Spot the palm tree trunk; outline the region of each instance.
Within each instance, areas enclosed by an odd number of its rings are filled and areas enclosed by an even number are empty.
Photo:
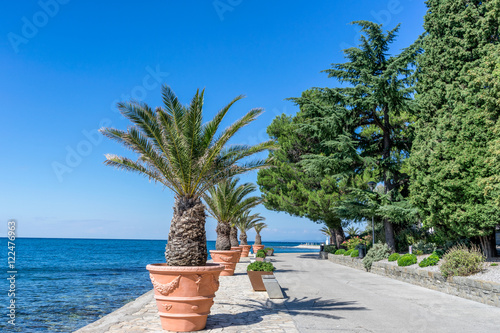
[[[241,242],[241,245],[248,245],[247,242],[247,236],[246,232],[242,231],[241,232],[239,238]]]
[[[341,244],[345,241],[345,235],[343,229],[341,225],[337,226],[339,227],[332,229],[334,230],[335,244],[338,249],[343,248],[345,247]]]
[[[218,223],[217,226],[216,230],[217,234],[216,245],[216,250],[229,250],[231,249],[231,245],[230,236],[231,228],[229,224],[227,223]]]
[[[177,197],[173,209],[174,211],[165,252],[166,263],[171,266],[202,266],[206,265],[207,257],[207,248],[205,226],[206,215],[204,206],[199,198],[195,198]]]
[[[257,233],[255,239],[255,243],[253,244],[257,245],[261,245],[261,238],[260,234]]]
[[[230,239],[231,247],[237,247],[239,246],[238,237],[238,229],[236,226],[232,226],[230,232]]]
[[[481,245],[481,247],[487,259],[489,260],[497,256],[496,246],[495,235],[495,231],[493,231],[493,233],[489,235],[485,236],[481,236],[479,237]]]

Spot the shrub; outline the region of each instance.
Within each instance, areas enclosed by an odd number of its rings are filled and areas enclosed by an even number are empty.
[[[396,261],[400,256],[400,254],[398,253],[394,253],[392,254],[388,257],[388,261],[393,262],[391,261]]]
[[[266,256],[266,251],[262,250],[264,249],[259,249],[256,254],[256,257],[261,258],[265,258]]]
[[[324,250],[325,252],[334,254],[335,253],[337,249],[335,245],[329,244],[331,245],[326,245],[324,248]]]
[[[345,254],[346,251],[344,249],[340,249],[338,250],[333,254],[337,255],[341,255]]]
[[[354,250],[353,249],[346,251],[344,254],[344,256],[350,256],[351,254]]]
[[[416,255],[422,255],[425,253],[421,250],[417,250],[416,253]]]
[[[437,264],[440,258],[439,257],[437,254],[433,253],[428,257],[422,260],[419,264],[420,268],[421,267],[433,266]]]
[[[445,251],[441,249],[437,249],[437,250],[432,253],[432,254],[437,256],[441,259],[444,256],[445,252]]]
[[[343,246],[347,247],[348,250],[353,250],[359,245],[366,245],[370,243],[371,241],[371,237],[372,236],[368,235],[362,238],[361,238],[358,236],[352,237],[342,243]]]
[[[264,249],[264,250],[267,254],[268,251],[272,251],[274,249],[269,247],[267,248]]]
[[[485,265],[485,257],[481,250],[476,245],[472,245],[470,249],[465,244],[460,244],[449,249],[443,257],[444,262],[440,268],[441,272],[445,277],[454,276],[468,276],[479,272],[483,270]]]
[[[398,266],[409,266],[417,263],[417,256],[414,254],[404,254],[397,259]]]
[[[491,266],[498,266],[498,264],[496,263],[491,263],[490,267]]]
[[[426,242],[421,240],[415,244],[412,245],[412,248],[418,255],[419,251],[423,252],[420,254],[429,254],[433,252],[437,249],[437,245],[434,243],[426,243]]]
[[[271,272],[275,270],[276,269],[273,265],[272,263],[259,261],[255,261],[247,266],[247,271],[262,271]]]
[[[382,260],[387,258],[390,254],[390,250],[387,244],[377,243],[368,251],[366,255],[363,259],[363,264],[366,270],[370,270],[373,263],[374,262]]]
[[[352,250],[351,255],[351,257],[359,257],[359,250]]]

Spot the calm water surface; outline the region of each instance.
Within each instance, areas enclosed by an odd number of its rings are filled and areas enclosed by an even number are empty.
[[[71,332],[92,322],[124,305],[152,289],[148,273],[145,268],[147,264],[165,262],[164,254],[165,240],[103,240],[81,239],[34,239],[22,238],[16,240],[16,266],[17,270],[16,291],[16,328],[6,325],[9,284],[7,280],[7,238],[0,238],[2,270],[2,303],[0,331],[23,332]],[[316,250],[298,249],[292,247],[301,244],[296,242],[269,242],[265,245],[274,247],[276,252],[316,252]],[[215,249],[215,242],[208,241],[208,249]]]

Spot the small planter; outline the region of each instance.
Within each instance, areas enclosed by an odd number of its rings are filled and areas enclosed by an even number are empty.
[[[219,275],[225,267],[217,264],[208,264],[205,266],[169,266],[166,264],[153,264],[147,265],[146,269],[150,272],[150,277],[154,288],[154,292],[162,327],[164,330],[185,332],[192,331],[196,331],[205,328],[208,314],[212,305],[215,294],[219,287]]]
[[[269,250],[267,250],[266,255],[269,256],[273,256],[274,252],[274,249],[272,248]]]
[[[265,260],[265,258],[257,257],[256,256],[255,260],[258,261],[264,262]]]
[[[259,271],[247,271],[248,276],[252,285],[253,290],[256,291],[266,291],[262,278],[262,275],[273,275],[273,272]]]
[[[239,261],[240,255],[240,251],[234,250],[222,251],[214,250],[210,250],[210,252],[213,262],[224,266],[224,270],[219,274],[222,276],[232,276],[236,267],[236,263]]]
[[[250,250],[252,246],[250,245],[240,245],[240,246],[242,249],[241,257],[248,257]]]
[[[264,249],[264,245],[253,245],[252,247],[254,255],[255,254],[256,254],[258,250],[263,249]]]

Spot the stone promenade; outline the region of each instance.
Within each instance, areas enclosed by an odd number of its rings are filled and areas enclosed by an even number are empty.
[[[249,262],[238,264],[234,276],[228,277],[224,276],[220,277],[220,287],[216,294],[215,303],[208,318],[206,329],[198,332],[274,332],[293,333],[298,332],[292,318],[281,300],[269,300],[266,292],[254,292],[252,288],[246,273],[246,267]],[[78,333],[113,333],[168,332],[161,329],[160,322],[152,290],[127,305],[91,324],[75,332]],[[244,258],[241,260],[249,260]]]

